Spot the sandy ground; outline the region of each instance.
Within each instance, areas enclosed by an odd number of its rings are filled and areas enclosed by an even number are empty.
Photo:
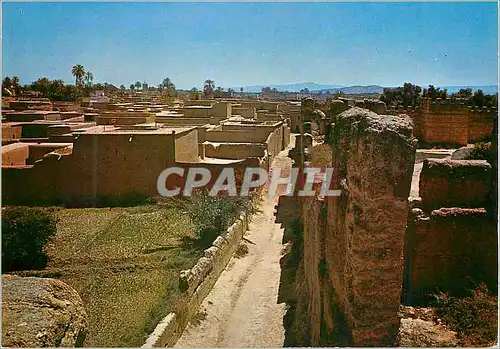
[[[283,231],[275,221],[274,212],[278,197],[270,198],[263,194],[263,200],[259,213],[255,215],[244,237],[249,250],[248,254],[240,258],[233,257],[210,293],[203,302],[195,319],[187,327],[175,347],[282,347],[284,342],[283,317],[285,313],[285,304],[277,304],[280,273],[279,261],[283,247],[282,243]],[[291,160],[287,157],[288,151],[293,146],[295,138],[292,134],[292,141],[288,149],[281,152],[273,162],[273,166],[285,169],[291,167]]]

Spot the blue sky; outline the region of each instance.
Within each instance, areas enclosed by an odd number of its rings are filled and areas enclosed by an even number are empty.
[[[7,3],[3,2],[2,76],[18,75],[22,83],[30,82],[41,76],[73,82],[70,70],[74,64],[80,63],[94,74],[94,81],[128,85],[138,80],[157,85],[167,76],[180,88],[201,87],[206,78],[212,78],[217,86],[232,87],[262,84],[282,84],[304,82],[347,85],[370,84],[393,86],[409,81],[423,85],[479,85],[498,84],[498,36],[497,3],[237,3]]]

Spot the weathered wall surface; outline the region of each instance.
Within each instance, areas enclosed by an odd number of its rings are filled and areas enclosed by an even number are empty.
[[[6,123],[2,123],[2,142],[4,142],[19,139],[21,138],[22,127],[19,125]]]
[[[497,285],[498,266],[497,261],[497,239],[495,219],[488,215],[484,208],[442,208],[435,210],[428,214],[417,208],[412,210],[409,219],[407,232],[405,257],[406,261],[404,304],[418,304],[428,300],[429,295],[440,291],[459,296],[467,287],[473,287],[476,282],[485,282],[490,290],[495,290]]]
[[[469,115],[468,122],[468,139],[469,143],[480,141],[489,138],[493,135],[494,121],[495,116],[494,113],[488,113],[474,112]]]
[[[236,143],[234,142],[251,143],[260,143],[265,142],[267,138],[269,133],[261,132],[251,132],[243,130],[221,131],[217,130],[213,131],[208,129],[205,134],[205,140],[212,142],[229,142]]]
[[[423,125],[422,139],[426,143],[441,143],[463,145],[467,145],[468,141],[468,108],[456,108],[452,107],[446,108],[442,106],[438,107],[433,107],[422,111]]]
[[[29,156],[29,145],[25,143],[19,144],[18,143],[7,145],[2,147],[2,166],[17,166],[26,164],[26,160]]]
[[[208,142],[204,144],[205,148],[205,156],[209,157],[225,159],[243,159],[249,157],[263,157],[266,148],[265,144],[249,143],[210,143]]]
[[[426,208],[457,207],[483,207],[488,199],[491,187],[492,173],[491,165],[484,160],[459,160],[437,159],[425,159],[420,177],[419,188],[419,194],[422,199],[422,206]]]
[[[2,275],[2,346],[7,347],[73,347],[82,345],[87,331],[87,315],[82,300],[75,290],[60,280],[43,278],[27,277],[22,277]]]
[[[497,203],[492,201],[495,179],[491,164],[481,160],[460,160],[428,159],[424,161],[420,181],[420,191],[421,201],[416,201],[409,217],[405,245],[405,260],[404,303],[409,304],[421,304],[429,301],[430,295],[439,292],[444,292],[454,295],[464,295],[467,290],[475,287],[480,282],[484,282],[493,293],[497,288],[498,267],[497,262],[497,224],[494,207]]]
[[[374,345],[391,345],[394,339],[400,322],[397,313],[400,302],[403,274],[403,246],[409,195],[415,152],[413,144],[411,119],[379,115],[357,108],[353,108],[341,114],[334,130],[333,144],[335,183],[337,188],[341,187],[341,181],[345,180],[348,192],[346,196],[328,198],[328,218],[325,245],[326,263],[336,297],[339,309],[344,313],[352,335],[353,346]]]
[[[365,109],[353,108],[337,116],[332,138],[334,172],[331,189],[342,189],[343,194],[339,197],[311,198],[294,199],[300,214],[285,215],[281,206],[294,207],[292,203],[285,206],[285,199],[280,200],[280,219],[285,225],[285,240],[293,241],[292,249],[283,260],[283,282],[280,288],[280,295],[291,307],[292,311],[284,321],[289,324],[290,345],[303,346],[341,345],[360,346],[388,346],[393,344],[399,327],[398,315],[403,279],[403,257],[404,237],[408,211],[408,201],[415,154],[411,120],[407,117],[396,117],[376,114]],[[298,223],[285,217],[302,217]]]
[[[497,114],[496,108],[488,109],[473,108],[466,105],[462,102],[457,102],[450,100],[442,100],[432,101],[429,99],[424,99],[422,106],[414,110],[390,110],[394,114],[408,113],[412,117],[414,124],[414,135],[420,139],[423,143],[432,144],[457,145],[465,145],[486,139],[491,138],[493,133],[494,125]]]
[[[134,134],[131,138],[130,134],[90,134],[82,135],[75,141],[72,155],[63,167],[68,179],[62,182],[61,191],[65,196],[78,198],[87,196],[97,198],[102,196],[112,198],[140,196],[150,197],[156,194],[156,183],[158,176],[167,165],[175,162],[175,155],[174,136],[170,134]]]
[[[178,134],[175,135],[175,161],[197,161],[199,156],[198,149],[198,133],[196,129]]]

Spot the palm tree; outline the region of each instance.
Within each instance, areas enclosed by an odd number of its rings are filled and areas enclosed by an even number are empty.
[[[134,84],[130,84],[130,90],[134,91],[135,87],[135,85]]]
[[[215,85],[214,81],[210,79],[207,79],[204,84],[203,91],[204,95],[206,96],[210,96],[212,95],[214,91]]]
[[[88,88],[90,88],[92,85],[93,78],[93,74],[89,71],[87,71],[84,75],[85,86]]]
[[[242,86],[240,89],[241,94],[242,93],[244,89],[243,88]]]
[[[73,66],[71,71],[73,76],[75,76],[75,85],[78,86],[76,87],[81,86],[85,72],[85,68],[80,64]]]
[[[51,83],[49,79],[45,77],[42,77],[33,83],[33,90],[38,91],[45,97],[47,96],[49,87]]]
[[[135,84],[136,89],[139,90],[141,88],[142,84],[138,81],[136,81]]]
[[[19,83],[19,79],[17,76],[13,76],[11,80],[11,85],[15,95],[18,96],[21,94],[21,87]]]
[[[165,78],[162,83],[162,86],[166,91],[169,96],[174,96],[176,91],[176,88],[172,81],[171,82],[170,78]]]

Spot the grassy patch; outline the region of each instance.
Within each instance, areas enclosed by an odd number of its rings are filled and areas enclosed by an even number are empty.
[[[192,267],[201,255],[201,250],[187,246],[183,242],[186,237],[194,238],[194,230],[190,220],[177,205],[145,205],[136,207],[120,208],[61,209],[56,213],[59,219],[56,236],[45,246],[48,262],[47,273],[52,273],[76,289],[83,299],[89,318],[89,332],[84,344],[88,347],[113,347],[117,346],[140,347],[159,321],[167,314],[182,305],[182,299],[178,287],[178,277],[180,270]]]

